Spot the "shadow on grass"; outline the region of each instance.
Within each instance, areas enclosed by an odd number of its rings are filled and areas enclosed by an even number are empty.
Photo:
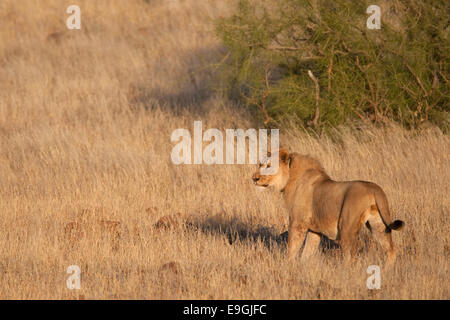
[[[187,228],[191,230],[199,230],[204,233],[210,235],[217,235],[226,236],[230,245],[237,244],[235,243],[246,244],[262,243],[270,250],[276,248],[283,250],[286,249],[288,238],[288,231],[278,234],[273,228],[259,225],[252,227],[236,218],[226,218],[215,216],[204,219],[197,219],[186,223]],[[321,235],[320,248],[323,253],[332,253],[339,249],[339,245],[335,242],[325,236]]]
[[[170,62],[165,62],[160,66],[161,72],[161,79],[156,78],[155,74],[146,74],[130,84],[128,95],[128,101],[133,108],[143,108],[147,110],[158,107],[165,111],[179,115],[184,111],[203,113],[208,111],[208,107],[203,106],[203,104],[217,94],[217,85],[219,80],[218,67],[218,63],[225,56],[226,52],[221,46],[217,47],[185,50],[179,54],[184,58],[177,62],[182,65],[175,69]]]

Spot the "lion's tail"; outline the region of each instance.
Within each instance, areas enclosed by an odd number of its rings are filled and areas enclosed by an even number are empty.
[[[404,227],[404,222],[400,220],[391,221],[389,207],[386,195],[385,194],[381,188],[376,188],[374,193],[375,197],[376,204],[381,218],[386,227],[386,228],[385,232],[388,233],[392,231],[390,230],[400,230]]]

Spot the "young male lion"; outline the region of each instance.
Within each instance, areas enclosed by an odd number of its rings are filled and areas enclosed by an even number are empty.
[[[357,249],[356,242],[358,233],[365,224],[387,253],[387,263],[392,265],[396,256],[396,249],[392,241],[391,230],[400,230],[405,223],[399,220],[391,221],[387,198],[381,187],[373,183],[364,181],[333,181],[325,172],[318,161],[310,157],[296,153],[290,153],[284,149],[280,149],[278,169],[274,175],[261,175],[261,168],[271,167],[270,161],[264,161],[260,164],[260,168],[252,177],[256,186],[264,188],[271,187],[283,192],[286,206],[289,212],[288,249],[288,256],[290,260],[294,259],[306,238],[306,242],[301,257],[308,257],[317,250],[320,242],[320,234],[324,235],[340,244],[344,256],[353,257]]]

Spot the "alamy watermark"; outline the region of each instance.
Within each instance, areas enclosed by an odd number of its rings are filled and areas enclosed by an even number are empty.
[[[376,289],[381,289],[381,271],[379,266],[377,265],[369,265],[366,271],[370,276],[367,278],[366,283],[367,288],[371,290]]]
[[[225,142],[223,132],[214,128],[210,128],[203,132],[202,121],[194,121],[193,137],[188,129],[180,128],[173,131],[171,135],[171,142],[177,143],[173,148],[171,154],[172,162],[177,165],[184,164],[246,164],[246,142],[248,138],[248,164],[257,164],[258,156],[260,162],[266,162],[271,164],[271,166],[261,168],[261,175],[267,175],[276,173],[278,169],[279,129],[270,129],[270,148],[271,152],[268,152],[268,129],[248,129],[244,131],[243,129],[225,129]],[[203,148],[203,142],[209,143]],[[235,150],[235,140],[237,140],[236,151]]]
[[[76,289],[80,289],[81,287],[81,271],[79,266],[75,265],[72,265],[67,268],[67,273],[72,275],[67,278],[66,283],[67,288],[71,290]]]
[[[81,11],[79,6],[75,5],[71,5],[66,9],[66,13],[71,14],[68,18],[67,17],[66,24],[67,28],[71,30],[76,29],[81,29]]]
[[[366,10],[366,14],[372,14],[368,18],[366,22],[367,28],[371,30],[376,29],[381,29],[381,8],[377,5],[370,5]],[[67,28],[71,30],[76,29],[81,29],[81,11],[79,5],[71,5],[66,9],[66,13],[71,14],[66,21]],[[173,5],[177,3],[177,1],[173,0],[168,2],[169,6]]]
[[[381,29],[381,10],[379,6],[377,5],[371,5],[367,8],[366,12],[367,14],[371,14],[368,18],[366,22],[366,24],[367,28],[371,30],[376,29]]]

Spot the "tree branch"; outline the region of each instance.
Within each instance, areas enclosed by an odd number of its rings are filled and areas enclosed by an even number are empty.
[[[311,124],[315,126],[313,127],[317,127],[318,122],[320,114],[319,101],[319,85],[318,80],[313,74],[311,70],[308,70],[308,76],[314,81],[315,85],[315,92],[316,104],[316,108],[313,120],[308,124],[312,125]]]

